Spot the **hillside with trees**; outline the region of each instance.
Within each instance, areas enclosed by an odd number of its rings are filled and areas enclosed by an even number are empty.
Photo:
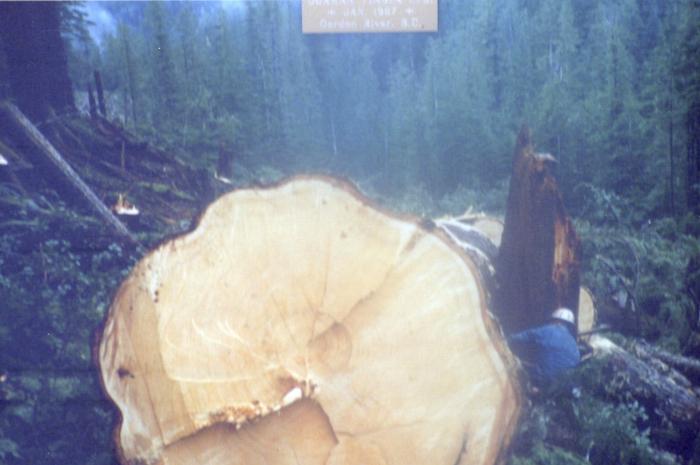
[[[85,37],[75,41],[71,58],[75,88],[85,91],[95,69],[101,69],[106,89],[115,95],[112,111],[130,128],[148,129],[186,149],[197,164],[213,163],[221,144],[245,165],[266,164],[286,172],[313,169],[341,172],[359,180],[377,176],[375,184],[390,193],[422,186],[435,196],[453,192],[462,183],[491,189],[508,175],[511,144],[522,122],[530,124],[541,148],[560,158],[559,174],[568,199],[578,205],[584,198],[577,185],[589,183],[640,203],[639,216],[681,214],[694,208],[697,161],[696,139],[698,8],[692,1],[664,2],[645,0],[574,2],[500,0],[440,3],[440,32],[429,34],[301,35],[300,6],[294,2],[256,2],[232,8],[216,4],[105,4],[114,13],[115,29],[98,38]]]

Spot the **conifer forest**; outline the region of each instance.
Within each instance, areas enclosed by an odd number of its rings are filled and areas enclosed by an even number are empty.
[[[607,341],[603,350],[579,338],[583,361],[551,385],[533,392],[523,380],[518,423],[496,458],[476,464],[541,465],[700,465],[700,0],[437,0],[437,32],[303,34],[301,0],[0,2],[0,465],[194,463],[172,459],[132,460],[114,432],[125,416],[106,394],[98,360],[103,327],[120,285],[149,250],[194,228],[208,205],[229,191],[262,189],[299,174],[345,179],[379,208],[433,227],[438,219],[470,212],[504,220],[514,166],[513,150],[522,131],[529,133],[535,150],[546,156],[580,244],[580,282],[597,314],[588,332]],[[329,4],[370,2],[401,5],[424,0],[317,0]],[[117,378],[129,381],[134,375],[121,367]],[[485,281],[484,288],[496,293],[503,286]]]

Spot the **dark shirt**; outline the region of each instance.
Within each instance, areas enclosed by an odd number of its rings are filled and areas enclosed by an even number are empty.
[[[545,384],[552,381],[565,371],[577,366],[580,361],[580,354],[574,337],[563,323],[554,322],[549,324],[533,328],[511,335],[509,339],[509,344],[514,353],[520,358],[535,384]]]

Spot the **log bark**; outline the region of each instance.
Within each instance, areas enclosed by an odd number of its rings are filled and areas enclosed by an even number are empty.
[[[641,359],[649,361],[657,360],[679,372],[691,383],[696,380],[700,379],[700,360],[693,358],[671,353],[662,349],[656,347],[643,340],[638,340],[630,343],[629,350]],[[680,383],[689,386],[685,382]]]
[[[269,189],[236,190],[210,205],[194,232],[162,245],[139,263],[121,287],[109,311],[97,354],[104,387],[123,417],[116,435],[122,463],[235,464],[270,464],[455,465],[500,463],[514,430],[521,403],[511,357],[486,307],[482,285],[472,263],[436,230],[429,232],[417,222],[379,211],[351,187],[336,180],[303,177]]]
[[[580,283],[579,271],[580,263],[580,242],[568,217],[552,171],[555,160],[550,154],[535,154],[528,128],[523,128],[517,141],[506,209],[505,224],[496,267],[497,290],[494,296],[495,310],[506,332],[511,333],[545,323],[556,308],[562,306],[570,308],[577,314]]]
[[[490,297],[495,285],[494,277],[495,271],[493,265],[497,256],[503,224],[499,220],[485,215],[471,214],[467,214],[454,218],[448,217],[435,220],[435,224],[461,249],[472,259],[477,266],[481,277],[485,285],[485,289]]]
[[[0,112],[4,114],[4,118],[12,123],[32,144],[37,150],[45,156],[69,183],[77,189],[105,222],[119,235],[138,245],[138,241],[130,232],[111,212],[85,183],[54,147],[41,133],[23,114],[17,107],[9,103],[1,103]]]

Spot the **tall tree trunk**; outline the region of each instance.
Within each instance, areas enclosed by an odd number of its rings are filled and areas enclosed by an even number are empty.
[[[89,111],[90,115],[93,120],[97,118],[97,107],[94,95],[93,88],[91,83],[88,83],[88,95]]]
[[[99,110],[103,117],[107,117],[105,98],[104,93],[101,76],[100,72],[96,69],[94,72],[94,77],[95,83],[98,102],[98,106]]]
[[[672,76],[669,80],[669,99],[668,103],[669,107],[668,143],[669,157],[669,169],[670,171],[669,176],[670,204],[671,212],[674,217],[676,212],[675,203],[675,178],[676,174],[675,171],[674,140],[673,101],[673,79]]]
[[[124,57],[126,68],[128,91],[131,104],[131,116],[134,127],[138,121],[138,108],[137,99],[136,80],[131,50],[127,35],[126,25],[120,24]]]
[[[74,104],[70,79],[68,74],[66,52],[60,32],[60,3],[48,2],[0,2],[0,36],[7,62],[11,93],[20,108],[33,120],[41,120],[47,118],[51,109],[61,111],[67,108],[74,108]]]
[[[688,210],[696,212],[700,212],[700,104],[696,104],[691,107],[687,114],[687,172],[686,193]]]

